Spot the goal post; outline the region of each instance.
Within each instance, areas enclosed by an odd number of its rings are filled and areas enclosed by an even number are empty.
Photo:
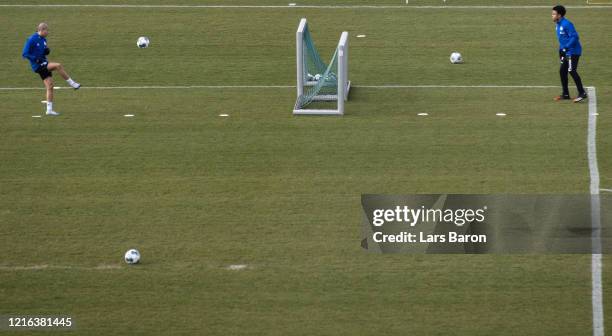
[[[343,115],[345,105],[350,89],[350,81],[348,75],[349,36],[348,32],[342,32],[341,37],[331,60],[328,65],[323,61],[316,48],[308,28],[307,19],[301,19],[296,35],[297,87],[297,99],[293,111],[293,115]],[[315,102],[337,102],[336,109],[320,109],[308,106]]]
[[[296,49],[297,71],[297,97],[303,95],[304,85],[305,82],[304,79],[304,34],[306,29],[307,21],[304,17],[300,22],[297,32],[296,37]]]

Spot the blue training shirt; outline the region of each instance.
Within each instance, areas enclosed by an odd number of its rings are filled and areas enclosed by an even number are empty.
[[[46,63],[47,59],[45,54],[45,50],[47,46],[46,39],[37,33],[36,33],[29,37],[25,44],[22,54],[23,58],[29,59],[31,66],[32,70],[35,72],[40,68],[41,64]]]
[[[573,24],[566,18],[562,18],[556,25],[556,31],[559,43],[560,44],[559,49],[560,50],[566,49],[566,56],[578,55],[582,55],[582,47],[580,42],[578,33],[575,28]]]

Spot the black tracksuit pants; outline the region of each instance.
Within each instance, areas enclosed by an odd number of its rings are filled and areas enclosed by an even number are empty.
[[[568,78],[568,74],[572,76],[578,90],[579,96],[585,93],[581,78],[577,72],[579,61],[580,55],[574,55],[570,57],[566,57],[564,53],[560,50],[560,59],[561,63],[560,70],[560,74],[563,92],[563,96],[569,96]]]

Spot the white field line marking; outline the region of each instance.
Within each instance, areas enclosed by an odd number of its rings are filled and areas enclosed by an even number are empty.
[[[297,5],[293,6],[285,5],[151,5],[143,4],[139,5],[131,4],[99,4],[95,5],[79,4],[1,4],[0,7],[19,7],[30,8],[34,7],[57,8],[68,8],[72,7],[81,8],[154,8],[163,9],[167,8],[176,9],[208,8],[213,9],[292,9],[296,8],[315,9],[547,9],[551,8],[550,6],[536,5],[475,5],[471,6],[467,5],[448,6],[444,5],[436,6],[430,6],[424,5],[420,6],[392,5]],[[612,6],[605,6],[591,5],[583,6],[579,5],[577,6],[565,6],[569,9],[605,9],[612,8]]]
[[[528,88],[541,89],[556,88],[559,86],[535,85],[356,85],[353,87],[362,88],[385,89],[395,89],[418,88],[512,88],[523,89]]]
[[[269,85],[220,85],[216,86],[206,85],[180,86],[174,86],[171,85],[167,86],[108,86],[86,87],[81,87],[80,90],[111,90],[138,89],[136,90],[145,89],[272,89],[295,88],[295,86]],[[9,91],[32,90],[44,90],[44,87],[0,87],[0,91]],[[56,90],[71,89],[67,87],[55,87]]]
[[[592,239],[592,247],[593,251],[591,261],[592,285],[592,303],[593,325],[593,336],[604,336],[604,330],[603,304],[602,267],[601,238],[600,195],[600,180],[597,157],[596,140],[597,106],[596,87],[587,88],[589,96],[588,113],[588,138],[587,142],[588,148],[588,158],[590,177],[591,211]]]
[[[590,0],[587,0],[587,5],[612,5],[612,1],[606,2],[594,2]]]
[[[81,266],[70,266],[54,265],[40,264],[42,265],[18,266],[0,266],[0,271],[21,271],[44,270],[52,269],[61,270],[75,269],[82,270],[103,270],[119,269],[123,268],[119,265],[103,265],[103,264],[96,266],[91,267]]]
[[[180,86],[167,85],[169,86],[111,86],[81,87],[80,90],[128,90],[132,89],[136,90],[153,89],[230,89],[294,89],[296,86],[288,85],[202,85]],[[528,88],[533,89],[541,89],[556,88],[559,86],[533,85],[394,85],[355,85],[354,88],[385,89],[398,89],[421,88],[495,88],[524,89]],[[46,89],[43,87],[0,87],[0,91],[42,90]],[[56,87],[55,90],[72,89],[67,87]]]
[[[600,191],[607,192],[612,192],[612,189],[600,189]]]

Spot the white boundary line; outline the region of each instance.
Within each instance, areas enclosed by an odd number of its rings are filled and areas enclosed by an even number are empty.
[[[612,5],[612,2],[592,2],[592,0],[587,0],[587,5]]]
[[[523,89],[532,88],[537,89],[556,88],[559,86],[533,85],[356,85],[353,87],[360,88],[387,89],[394,89],[417,88],[512,88]]]
[[[592,239],[591,273],[592,275],[592,302],[593,324],[593,336],[603,336],[604,332],[602,270],[601,237],[600,196],[600,180],[597,157],[596,140],[597,106],[596,87],[588,87],[589,100],[588,109],[588,138],[587,142],[588,148],[588,158],[590,177],[591,211]]]
[[[163,9],[167,8],[174,9],[192,9],[194,8],[213,9],[292,9],[297,8],[310,9],[549,9],[553,6],[537,5],[475,5],[471,6],[467,5],[447,6],[443,5],[439,6],[383,5],[297,5],[293,6],[285,5],[151,5],[143,4],[139,5],[125,4],[47,4],[1,4],[0,7],[15,7],[30,8],[35,7],[58,8],[68,8],[72,7],[79,8],[152,8]],[[612,6],[600,5],[589,5],[585,6],[580,5],[576,6],[565,6],[570,9],[610,9]]]
[[[164,86],[155,85],[157,86],[98,86],[94,87],[82,86],[79,90],[117,90],[134,89],[138,90],[151,89],[295,89],[294,85],[209,85],[201,85],[179,86],[172,85]],[[559,86],[533,85],[526,85],[522,86],[512,85],[355,85],[354,88],[385,89],[429,88],[492,88],[541,89],[556,88]],[[44,90],[44,87],[0,87],[0,91],[40,90]],[[55,87],[55,89],[73,89],[70,87]]]
[[[98,86],[94,87],[82,86],[79,90],[118,90],[134,89],[138,90],[151,89],[223,89],[276,89],[295,88],[295,86],[269,85],[221,85],[215,86],[207,85],[177,86],[170,85],[168,86]],[[0,87],[0,91],[9,91],[32,90],[44,90],[44,87]],[[58,86],[54,89],[68,89],[72,90],[74,88],[68,87],[62,87]]]
[[[107,270],[122,269],[121,265],[117,264],[101,264],[97,266],[93,266],[89,267],[85,266],[79,266],[57,265],[51,265],[43,264],[41,265],[17,266],[0,266],[0,271],[26,271],[49,270],[67,270],[71,269],[86,270]]]

